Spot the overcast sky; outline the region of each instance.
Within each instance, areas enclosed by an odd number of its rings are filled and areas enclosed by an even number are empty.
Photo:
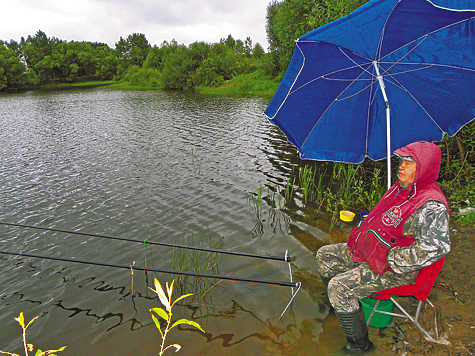
[[[143,33],[151,45],[159,45],[165,40],[170,41],[174,39],[180,44],[189,44],[196,41],[215,43],[231,34],[234,38],[244,40],[249,36],[255,45],[258,41],[266,50],[268,45],[265,30],[266,8],[271,0],[4,0],[2,6],[2,15],[0,21],[0,39],[8,42],[12,39],[19,42],[22,37],[32,36],[39,30],[44,31],[48,37],[56,37],[62,40],[102,42],[114,47],[121,36],[125,38],[131,33]]]

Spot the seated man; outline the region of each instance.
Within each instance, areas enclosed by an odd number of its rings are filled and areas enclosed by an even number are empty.
[[[319,249],[316,255],[318,272],[323,281],[328,287],[328,297],[347,340],[346,349],[351,352],[362,352],[368,350],[372,344],[369,340],[367,327],[360,300],[375,292],[390,288],[413,283],[419,270],[432,264],[446,255],[450,250],[448,205],[445,197],[436,182],[439,172],[441,160],[440,148],[434,144],[426,142],[416,142],[394,151],[401,159],[397,182],[388,190],[375,207],[360,225],[352,229],[347,243],[328,245]]]

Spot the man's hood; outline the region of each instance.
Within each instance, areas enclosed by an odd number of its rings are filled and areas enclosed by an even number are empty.
[[[395,154],[402,156],[412,156],[417,163],[414,182],[419,186],[423,186],[434,182],[437,180],[439,173],[441,161],[441,150],[437,145],[424,141],[415,142],[408,145],[395,151]]]

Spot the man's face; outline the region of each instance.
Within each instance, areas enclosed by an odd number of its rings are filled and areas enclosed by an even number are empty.
[[[416,162],[414,161],[410,161],[402,159],[399,168],[399,178],[400,182],[403,184],[404,188],[413,182],[415,178],[416,168]]]

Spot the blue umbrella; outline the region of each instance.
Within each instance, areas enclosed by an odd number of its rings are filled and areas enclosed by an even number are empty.
[[[265,112],[270,121],[281,129],[291,143],[297,147],[302,158],[352,163],[360,163],[367,157],[373,160],[388,159],[388,188],[391,184],[390,157],[395,150],[417,140],[440,141],[445,133],[451,136],[475,117],[475,0],[373,0],[344,17],[314,30],[299,38],[289,67],[277,91]]]

